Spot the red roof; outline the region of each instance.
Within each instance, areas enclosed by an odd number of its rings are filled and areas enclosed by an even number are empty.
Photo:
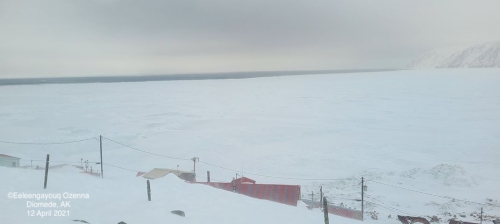
[[[3,154],[0,154],[0,157],[7,157],[11,158],[20,159],[20,158],[7,155]]]

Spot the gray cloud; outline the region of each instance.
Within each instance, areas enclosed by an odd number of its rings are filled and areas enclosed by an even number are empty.
[[[0,0],[0,77],[57,76],[73,76],[177,73],[231,71],[330,69],[363,68],[394,68],[403,67],[419,54],[437,47],[471,44],[500,39],[500,15],[496,12],[500,7],[500,1],[391,1],[387,0],[367,1],[305,1],[301,0],[289,1],[263,0],[244,1],[160,0],[143,1],[127,0],[120,1],[70,0],[36,1],[14,0]]]

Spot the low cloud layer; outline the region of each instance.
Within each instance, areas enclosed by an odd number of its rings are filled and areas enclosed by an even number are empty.
[[[0,78],[13,77],[82,76],[111,75],[162,74],[205,72],[283,70],[334,69],[392,68],[402,68],[420,54],[435,48],[453,45],[467,45],[500,39],[500,16],[498,12],[500,1],[391,1],[387,0],[367,1],[291,1],[257,0],[250,1],[204,0],[173,1],[157,0],[146,1],[126,0],[121,1],[73,0],[34,1],[16,0],[0,0]]]

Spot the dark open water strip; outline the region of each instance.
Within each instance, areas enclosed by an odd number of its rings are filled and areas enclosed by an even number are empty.
[[[325,70],[303,71],[270,71],[248,72],[238,72],[216,73],[181,74],[163,75],[124,76],[111,76],[89,77],[70,77],[48,78],[24,78],[0,79],[0,86],[17,85],[28,85],[51,84],[91,83],[105,83],[128,82],[166,81],[181,80],[201,80],[224,79],[241,79],[265,77],[274,77],[281,76],[300,75],[323,74],[348,73],[369,72],[394,71],[397,69],[351,69],[349,70]]]

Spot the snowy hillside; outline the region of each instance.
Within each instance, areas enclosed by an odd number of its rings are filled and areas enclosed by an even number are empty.
[[[399,224],[396,215],[437,216],[443,223],[454,216],[459,220],[479,222],[477,216],[482,206],[488,219],[500,216],[500,137],[500,69],[469,69],[414,70],[386,72],[290,76],[232,80],[213,80],[11,86],[0,86],[0,153],[21,158],[21,166],[44,166],[45,155],[50,153],[51,165],[66,164],[80,165],[81,160],[100,161],[98,136],[103,135],[104,179],[96,178],[69,167],[50,170],[48,189],[43,190],[43,170],[0,167],[0,217],[11,223],[75,223],[67,219],[27,217],[26,200],[7,199],[8,192],[42,193],[89,193],[90,199],[72,201],[71,218],[95,223],[217,223],[323,223],[320,212],[255,199],[205,186],[188,184],[169,177],[152,181],[153,202],[146,202],[146,180],[135,176],[137,172],[160,168],[193,170],[193,157],[200,158],[195,168],[199,180],[204,181],[209,170],[213,181],[229,182],[237,173],[262,183],[302,185],[302,196],[308,199],[313,191],[316,196],[321,186],[332,203],[360,210],[361,178],[365,179],[365,216],[369,223]],[[185,210],[185,219],[169,213],[174,209]],[[348,219],[333,217],[332,223],[353,223]],[[94,170],[100,168],[99,164],[91,163]]]
[[[481,68],[500,67],[500,41],[496,42],[492,42],[480,44],[464,48],[440,50],[436,50],[423,54],[412,62],[407,68],[414,69],[443,68]]]

